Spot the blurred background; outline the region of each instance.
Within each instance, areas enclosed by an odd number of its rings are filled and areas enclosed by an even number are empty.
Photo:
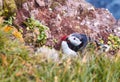
[[[97,8],[107,8],[113,15],[116,19],[120,19],[120,0],[85,0],[87,1],[93,5]]]

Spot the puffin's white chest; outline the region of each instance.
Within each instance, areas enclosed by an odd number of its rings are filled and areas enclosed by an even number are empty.
[[[71,49],[69,47],[66,41],[62,41],[61,46],[63,53],[68,56],[77,56],[77,53]]]

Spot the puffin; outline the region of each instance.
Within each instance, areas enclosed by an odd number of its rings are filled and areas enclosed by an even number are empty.
[[[73,33],[67,36],[68,35],[66,35],[61,38],[61,47],[63,54],[65,54],[69,56],[78,56],[77,52],[79,51],[83,52],[86,47],[87,46],[89,42],[95,42],[98,48],[99,46],[101,49],[102,50],[106,51],[105,52],[109,51],[110,46],[106,44],[101,44],[95,40],[94,40],[85,34],[77,33]]]

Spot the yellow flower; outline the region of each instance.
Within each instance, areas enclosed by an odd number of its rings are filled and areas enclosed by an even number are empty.
[[[5,31],[3,32],[7,32],[12,30],[13,28],[10,26],[5,26],[3,30]]]
[[[21,33],[17,31],[19,30],[15,29],[13,29],[15,30],[11,33],[22,42],[24,42],[23,38]]]
[[[8,25],[4,27],[3,30],[5,32],[9,32],[10,30],[12,34],[22,42],[24,42],[23,36],[22,36],[21,32],[18,31],[15,27],[11,26],[8,26]]]

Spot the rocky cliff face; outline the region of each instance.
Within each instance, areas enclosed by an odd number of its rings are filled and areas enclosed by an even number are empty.
[[[14,23],[16,25],[20,28],[22,28],[24,31],[25,33],[26,28],[23,24],[23,21],[32,16],[33,16],[43,24],[49,27],[50,30],[49,35],[47,38],[47,43],[45,44],[49,46],[53,46],[57,49],[59,49],[60,38],[64,35],[67,35],[74,32],[77,32],[86,34],[94,39],[102,39],[106,42],[109,35],[110,34],[115,34],[119,36],[120,36],[120,27],[119,20],[117,23],[116,20],[108,10],[101,8],[95,8],[90,4],[83,0],[29,0],[23,4],[21,8],[17,11],[17,15],[15,20]],[[54,41],[55,40],[57,41]]]

